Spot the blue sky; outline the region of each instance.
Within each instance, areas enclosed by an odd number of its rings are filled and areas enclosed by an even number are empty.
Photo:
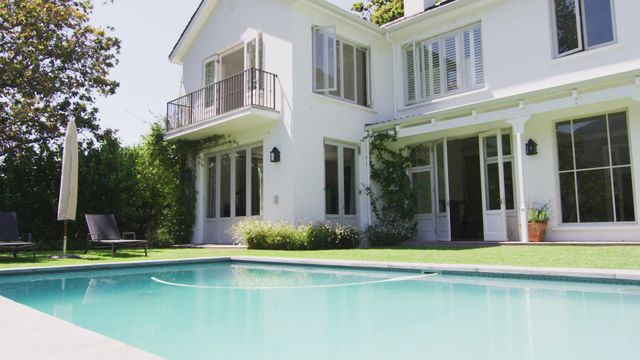
[[[101,26],[114,26],[114,34],[122,40],[120,63],[111,73],[111,78],[120,82],[120,87],[115,95],[105,98],[98,98],[97,105],[100,110],[101,126],[116,129],[125,145],[138,143],[141,136],[147,132],[151,123],[164,114],[167,101],[176,98],[179,94],[181,75],[181,67],[168,62],[168,54],[197,6],[200,0],[118,0],[112,3],[101,0],[93,0],[95,8],[92,23]],[[348,9],[353,0],[330,0],[331,2]]]

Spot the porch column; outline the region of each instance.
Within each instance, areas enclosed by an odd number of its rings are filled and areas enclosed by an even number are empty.
[[[515,180],[516,184],[518,205],[519,209],[518,214],[518,219],[520,239],[521,242],[528,242],[528,221],[526,200],[524,186],[524,171],[523,167],[524,157],[523,151],[524,145],[523,139],[525,124],[530,118],[530,116],[519,116],[508,121],[512,125],[513,133],[515,136],[515,154],[516,178]]]

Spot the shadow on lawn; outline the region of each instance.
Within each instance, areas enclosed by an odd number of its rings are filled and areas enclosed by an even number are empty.
[[[0,254],[0,265],[24,264],[25,265],[32,264],[35,266],[45,264],[52,264],[58,262],[63,262],[66,264],[74,259],[59,260],[50,258],[50,256],[59,255],[61,252],[36,252],[36,259],[34,262],[31,253],[19,253],[17,257],[14,258],[11,254],[6,255]],[[136,253],[136,250],[120,250],[123,252],[117,252],[115,258],[112,257],[110,250],[101,251],[99,250],[93,250],[84,255],[82,251],[76,252],[69,252],[80,256],[79,262],[88,262],[101,261],[106,262],[110,260],[127,259],[139,259],[143,260],[149,258],[144,256],[144,252]],[[149,255],[153,254],[153,250],[149,249]]]

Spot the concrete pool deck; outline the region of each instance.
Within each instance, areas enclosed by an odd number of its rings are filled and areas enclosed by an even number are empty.
[[[465,265],[331,260],[256,257],[246,256],[233,256],[170,260],[159,260],[117,263],[74,265],[54,267],[41,267],[0,270],[0,277],[25,274],[30,275],[79,271],[117,269],[133,267],[233,261],[272,264],[343,267],[349,268],[430,272],[457,275],[471,275],[492,277],[537,278],[547,280],[598,281],[640,286],[640,271],[567,268],[554,268],[478,265]],[[11,339],[11,345],[3,347],[3,356],[13,359],[32,359],[36,358],[59,359],[109,359],[113,358],[158,359],[159,357],[118,341],[33,309],[0,296],[0,339]]]

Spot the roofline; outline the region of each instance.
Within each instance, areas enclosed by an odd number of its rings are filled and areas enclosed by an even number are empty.
[[[326,0],[296,0],[312,6],[317,7],[332,13],[334,15],[338,16],[347,21],[351,22],[355,25],[360,27],[368,31],[373,32],[380,35],[384,35],[385,31],[383,28],[368,21],[363,19],[351,12],[338,6],[333,4]]]
[[[200,12],[203,7],[204,3],[208,0],[201,0],[198,6],[190,18],[187,24],[184,28],[175,44],[174,45],[169,55],[169,59],[171,62],[175,62],[175,58],[176,52],[183,41],[184,38],[188,30],[196,17],[196,15]]]
[[[293,1],[301,2],[319,9],[323,10],[341,18],[346,21],[350,22],[366,31],[377,34],[382,35],[385,33],[384,29],[370,22],[363,19],[356,15],[325,0],[295,0]],[[186,44],[185,43],[188,36],[197,20],[204,14],[205,5],[210,1],[215,1],[213,0],[201,0],[197,8],[186,25],[177,41],[174,45],[169,55],[169,60],[173,63],[180,64],[182,60],[180,52]]]

